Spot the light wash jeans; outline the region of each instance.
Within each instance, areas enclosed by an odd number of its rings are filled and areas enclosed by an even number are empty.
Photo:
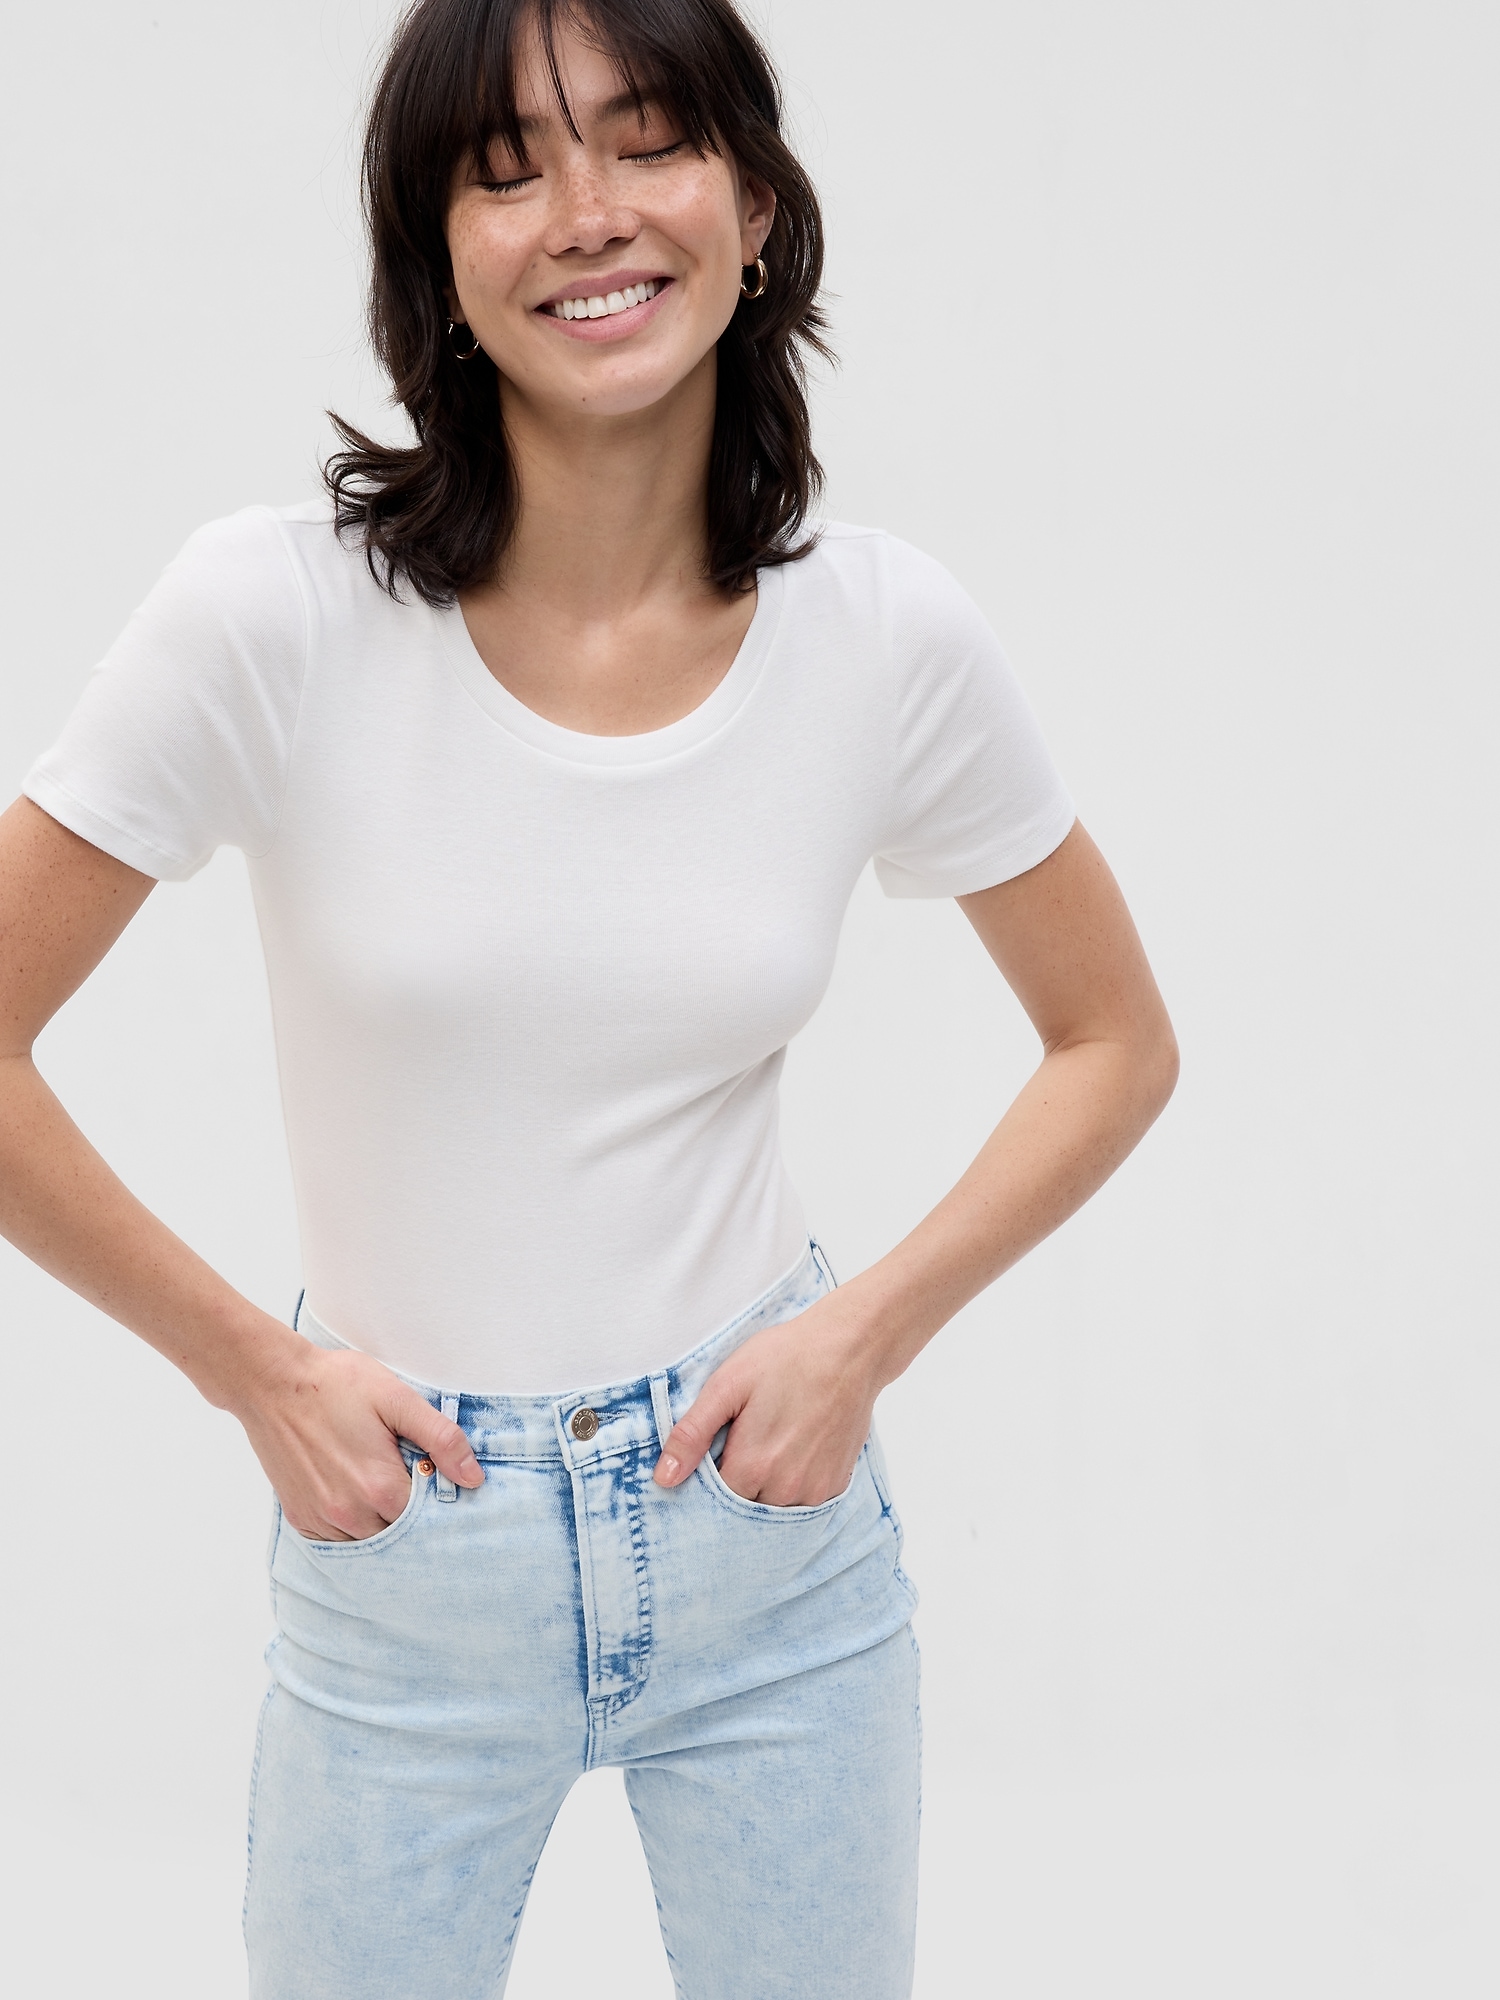
[[[919,1733],[912,1588],[900,1569],[900,1531],[873,1435],[844,1494],[817,1507],[777,1508],[739,1498],[709,1459],[677,1490],[651,1480],[662,1440],[717,1365],[758,1328],[794,1317],[827,1289],[815,1248],[804,1263],[730,1324],[660,1375],[558,1398],[451,1395],[416,1385],[464,1428],[487,1477],[475,1491],[423,1473],[411,1445],[412,1495],[401,1518],[365,1542],[310,1543],[276,1515],[270,1562],[277,1629],[253,1775],[246,1925],[254,2000],[499,2000],[533,1871],[558,1808],[581,1771],[620,1765],[654,1883],[664,1941],[680,2000],[905,2000],[911,1990],[918,1831]],[[578,1949],[597,1953],[600,1991],[610,1990],[609,1939],[590,1929],[590,1884],[577,1883]],[[303,1311],[300,1328],[325,1346],[339,1343]]]

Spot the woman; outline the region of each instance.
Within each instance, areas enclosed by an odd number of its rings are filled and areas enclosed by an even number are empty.
[[[775,80],[728,0],[421,0],[403,24],[375,100],[367,146],[376,344],[416,430],[411,447],[384,449],[350,431],[329,475],[333,505],[251,510],[196,534],[132,621],[0,828],[4,961],[0,1221],[19,1247],[171,1358],[243,1424],[275,1490],[273,1673],[257,1750],[246,1919],[254,1993],[266,2000],[501,1991],[530,1877],[554,1814],[580,1770],[621,1764],[651,1866],[678,1991],[692,2000],[878,2000],[910,1991],[919,1767],[912,1597],[870,1414],[877,1396],[952,1315],[1090,1195],[1161,1110],[1176,1070],[1172,1034],[1128,917],[980,616],[940,567],[880,533],[806,525],[815,483],[799,355],[820,344],[818,207],[779,133]],[[267,955],[308,1282],[294,1330],[244,1300],[134,1201],[70,1123],[31,1065],[31,1041],[161,879],[187,876],[225,841],[248,854]],[[956,896],[1043,1038],[1042,1064],[950,1195],[880,1262],[835,1290],[778,1162],[775,1095],[783,1049],[822,995],[851,887],[871,856],[892,894]]]

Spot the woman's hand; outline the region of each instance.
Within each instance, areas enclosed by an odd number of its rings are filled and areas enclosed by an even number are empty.
[[[869,1432],[875,1399],[886,1380],[862,1317],[846,1289],[826,1295],[798,1317],[764,1329],[750,1338],[715,1371],[669,1435],[653,1476],[661,1486],[676,1486],[691,1475],[722,1426],[730,1427],[718,1469],[726,1484],[741,1497],[773,1506],[817,1505],[844,1492]]]
[[[485,1478],[463,1431],[377,1361],[351,1350],[325,1351],[282,1328],[293,1345],[281,1347],[278,1367],[239,1403],[236,1412],[294,1530],[310,1540],[367,1540],[395,1520],[406,1508],[412,1485],[397,1442],[403,1436],[422,1448],[442,1473],[462,1487],[481,1487]]]

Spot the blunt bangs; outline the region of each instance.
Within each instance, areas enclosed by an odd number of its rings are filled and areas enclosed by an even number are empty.
[[[586,0],[529,0],[529,4],[491,7],[483,52],[471,78],[464,108],[466,126],[465,155],[482,161],[494,139],[499,138],[518,161],[527,155],[517,102],[517,69],[523,44],[531,34],[539,41],[557,105],[574,139],[583,142],[567,96],[557,52],[558,30],[570,26],[584,42],[613,63],[623,93],[632,99],[643,122],[649,102],[661,105],[697,150],[717,150],[713,135],[724,107],[706,107],[692,94],[691,80],[660,34],[661,22],[632,20]]]

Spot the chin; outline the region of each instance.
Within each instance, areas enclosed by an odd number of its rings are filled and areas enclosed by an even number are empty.
[[[681,366],[664,365],[570,370],[566,385],[560,384],[572,413],[611,418],[638,415],[668,401],[696,373],[705,357],[699,357]]]

